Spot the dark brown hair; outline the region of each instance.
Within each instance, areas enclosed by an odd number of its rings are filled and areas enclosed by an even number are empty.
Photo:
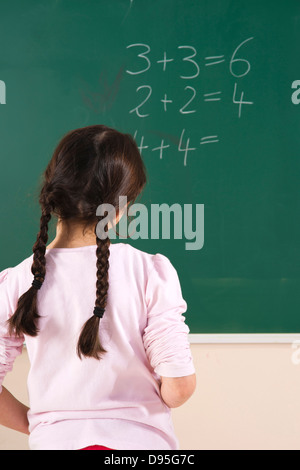
[[[113,205],[118,215],[119,207],[119,196],[126,196],[128,203],[133,202],[141,192],[146,182],[146,175],[145,168],[138,149],[132,137],[102,125],[93,125],[71,131],[64,136],[59,143],[45,171],[39,199],[41,209],[40,230],[33,248],[33,260],[31,271],[35,279],[42,283],[46,275],[46,247],[48,240],[48,225],[53,214],[62,220],[71,220],[82,221],[85,226],[94,226],[97,243],[96,258],[97,274],[95,307],[105,308],[107,303],[110,244],[109,238],[103,239],[98,238],[96,228],[99,221],[103,218],[96,215],[98,206],[105,203]],[[19,298],[16,311],[8,321],[10,334],[37,336],[39,331],[38,326],[37,289],[33,286]],[[99,317],[93,315],[83,326],[77,345],[77,352],[80,358],[84,356],[100,359],[105,352],[101,344],[99,336]]]

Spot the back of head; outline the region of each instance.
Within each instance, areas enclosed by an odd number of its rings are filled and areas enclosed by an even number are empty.
[[[45,172],[45,182],[42,188],[40,200],[42,208],[50,210],[62,219],[81,219],[91,224],[96,223],[96,210],[99,205],[105,203],[111,204],[118,209],[119,196],[124,195],[131,201],[136,199],[146,182],[144,166],[138,150],[132,137],[101,125],[94,125],[72,131],[63,137],[55,150],[52,158]]]
[[[41,208],[40,230],[33,248],[33,261],[31,270],[34,277],[34,281],[32,287],[20,297],[16,311],[9,321],[9,329],[11,334],[36,336],[38,332],[37,292],[41,287],[46,275],[46,247],[48,240],[48,224],[53,214],[63,221],[79,221],[84,225],[94,228],[97,242],[96,258],[97,272],[94,313],[83,327],[78,343],[77,350],[79,357],[84,356],[100,358],[105,351],[100,343],[98,331],[100,319],[104,312],[107,300],[110,238],[98,239],[96,228],[103,216],[97,216],[97,208],[102,204],[109,204],[113,206],[118,214],[120,197],[125,195],[128,203],[133,202],[141,192],[146,182],[146,174],[144,165],[137,147],[132,137],[102,125],[94,125],[73,130],[67,133],[61,140],[57,146],[45,172],[39,200]]]

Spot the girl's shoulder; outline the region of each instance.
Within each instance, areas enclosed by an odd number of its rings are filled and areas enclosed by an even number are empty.
[[[31,270],[33,255],[25,259],[21,262],[15,266],[6,268],[0,272],[0,285],[4,286],[8,284],[11,285],[18,285],[23,282],[27,283],[28,279],[32,277]]]
[[[8,274],[11,268],[7,268],[0,272],[0,284],[4,284],[6,282]]]
[[[119,260],[123,257],[125,262],[129,263],[131,260],[135,265],[140,264],[148,273],[149,276],[152,271],[160,273],[168,273],[176,271],[168,257],[160,253],[155,253],[155,254],[144,251],[137,248],[128,243],[114,243],[112,246],[117,259]]]

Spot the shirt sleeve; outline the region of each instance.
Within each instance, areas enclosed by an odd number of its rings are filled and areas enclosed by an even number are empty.
[[[8,290],[8,285],[7,278],[9,273],[9,269],[0,272],[0,394],[2,391],[2,383],[7,373],[12,370],[14,362],[17,356],[21,354],[23,347],[24,337],[17,338],[8,334],[7,319],[13,314],[12,307],[9,297]]]
[[[148,308],[148,322],[143,335],[144,346],[151,365],[155,372],[159,375],[165,377],[181,377],[191,375],[195,373],[188,337],[189,329],[182,314],[186,311],[187,305],[182,296],[181,288],[177,272],[169,260],[164,256],[160,254],[153,255],[153,268],[149,275],[146,291],[146,297]]]

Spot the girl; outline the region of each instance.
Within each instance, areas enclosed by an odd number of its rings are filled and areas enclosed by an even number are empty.
[[[40,230],[33,248],[33,255],[14,268],[6,269],[0,275],[0,424],[28,434],[30,450],[73,450],[86,448],[135,449],[179,449],[171,420],[170,408],[181,406],[195,390],[195,372],[188,340],[188,328],[182,315],[186,309],[176,271],[168,259],[161,254],[151,255],[123,243],[111,244],[108,237],[98,238],[96,227],[105,216],[96,216],[98,206],[103,203],[111,204],[120,218],[119,197],[124,195],[131,204],[141,192],[146,182],[145,169],[136,145],[131,137],[101,125],[94,125],[72,131],[65,135],[59,143],[45,172],[39,200],[41,208]],[[21,353],[25,340],[30,362],[28,381],[30,409],[16,400],[1,384],[7,372],[12,369],[15,358]],[[52,216],[58,219],[56,237],[48,247],[48,225]]]

